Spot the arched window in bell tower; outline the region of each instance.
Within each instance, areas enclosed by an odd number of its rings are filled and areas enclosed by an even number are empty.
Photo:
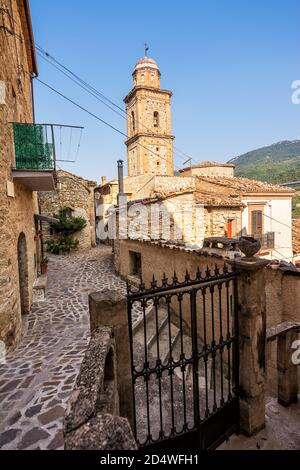
[[[155,127],[159,127],[159,114],[156,110],[153,114],[153,126]]]
[[[131,113],[131,124],[132,132],[135,132],[135,115],[133,110]]]

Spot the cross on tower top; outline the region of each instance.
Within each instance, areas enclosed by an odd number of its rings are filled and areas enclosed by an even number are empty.
[[[147,43],[144,44],[145,48],[145,55],[147,58],[148,55],[149,47]]]

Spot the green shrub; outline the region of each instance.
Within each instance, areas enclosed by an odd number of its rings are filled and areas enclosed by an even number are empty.
[[[47,247],[49,252],[56,255],[68,253],[72,250],[76,248],[78,245],[78,240],[68,239],[59,239],[57,240],[50,240],[45,243],[47,243]]]
[[[68,208],[61,208],[57,217],[59,221],[50,225],[52,229],[58,237],[56,239],[52,239],[47,241],[47,245],[48,251],[56,255],[61,254],[68,253],[74,249],[78,246],[79,241],[73,239],[73,235],[78,232],[84,229],[88,225],[85,219],[81,217],[73,217],[67,215]]]
[[[55,233],[60,234],[64,236],[68,236],[73,234],[82,230],[86,227],[87,223],[85,219],[81,217],[67,217],[66,213],[68,208],[60,208],[58,218],[59,222],[51,224],[51,227]]]

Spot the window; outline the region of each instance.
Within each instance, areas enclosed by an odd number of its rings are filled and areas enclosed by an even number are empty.
[[[250,208],[250,217],[249,223],[250,227],[250,234],[255,237],[258,236],[262,236],[263,234],[263,209],[258,207],[254,207],[256,208]]]
[[[153,126],[155,127],[159,127],[159,114],[156,110],[153,114]]]
[[[131,113],[131,124],[132,132],[135,132],[135,115],[133,111]]]
[[[141,253],[131,251],[129,252],[130,258],[130,273],[131,275],[141,277]]]

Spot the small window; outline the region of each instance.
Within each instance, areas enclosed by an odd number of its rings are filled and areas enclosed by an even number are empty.
[[[156,110],[153,114],[153,126],[155,127],[159,127],[159,114]]]
[[[131,275],[141,277],[141,253],[131,251],[129,252],[130,256],[130,273]]]
[[[132,132],[135,132],[135,115],[133,111],[132,110],[131,117],[131,124]]]

